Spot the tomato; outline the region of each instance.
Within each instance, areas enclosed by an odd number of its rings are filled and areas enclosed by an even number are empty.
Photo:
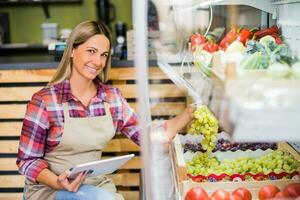
[[[224,190],[220,190],[222,189],[218,190],[217,190],[212,194],[211,199],[212,200],[230,200],[230,193]]]
[[[283,191],[286,191],[292,198],[296,198],[296,197],[300,196],[300,183],[294,183],[290,184],[283,189]]]
[[[250,200],[252,199],[252,195],[250,191],[248,189],[244,188],[238,188],[231,193],[234,194],[239,195],[242,199],[243,200]]]
[[[292,199],[290,195],[287,191],[281,191],[277,193],[273,199],[274,200],[281,200]]]
[[[243,200],[241,196],[237,194],[234,194],[230,195],[230,200]]]
[[[272,198],[280,191],[278,187],[274,185],[269,185],[262,187],[259,191],[258,195],[260,200],[266,200]]]
[[[186,194],[184,200],[209,200],[209,196],[208,195],[204,189],[200,187],[194,187],[190,189]]]

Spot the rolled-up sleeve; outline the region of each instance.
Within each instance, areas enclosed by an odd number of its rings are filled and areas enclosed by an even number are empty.
[[[120,113],[116,113],[119,117],[117,128],[117,132],[120,132],[129,138],[134,142],[139,145],[140,145],[140,132],[138,124],[138,117],[134,110],[132,109],[128,103],[119,90],[117,90],[117,92],[120,98],[121,104],[120,110],[116,111]]]
[[[23,123],[20,139],[18,152],[17,159],[16,163],[19,168],[20,173],[26,176],[26,178],[33,182],[36,182],[36,178],[42,170],[48,167],[48,164],[43,158],[45,151],[47,132],[49,126],[48,115],[45,104],[43,101],[41,96],[37,94],[34,94],[30,102],[28,103],[26,113],[24,118]]]

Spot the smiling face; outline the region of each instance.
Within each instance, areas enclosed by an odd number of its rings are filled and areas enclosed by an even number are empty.
[[[86,41],[75,48],[72,51],[71,57],[73,61],[72,66],[73,66],[72,70],[71,77],[78,77],[88,80],[92,80],[103,70],[106,65],[107,60],[109,55],[110,43],[108,39],[105,35],[101,34],[98,34],[91,37]]]

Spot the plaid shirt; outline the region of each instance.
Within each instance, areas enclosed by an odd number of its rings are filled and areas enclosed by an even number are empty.
[[[17,159],[17,163],[20,173],[25,175],[31,181],[35,182],[38,175],[42,170],[48,167],[48,163],[43,158],[46,152],[52,151],[59,143],[62,137],[64,124],[64,115],[62,103],[68,102],[69,107],[70,117],[76,117],[101,116],[105,114],[104,101],[109,104],[114,126],[117,132],[121,133],[132,139],[135,143],[140,144],[140,136],[137,124],[137,116],[127,102],[118,89],[106,84],[101,83],[99,79],[94,79],[97,86],[97,95],[91,101],[90,105],[87,107],[82,104],[77,98],[72,95],[69,80],[67,80],[49,87],[44,88],[33,95],[31,101],[27,104],[27,109],[23,123]]]

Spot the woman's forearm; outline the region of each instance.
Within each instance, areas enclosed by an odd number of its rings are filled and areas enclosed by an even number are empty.
[[[37,177],[37,182],[41,183],[50,187],[57,190],[62,189],[64,188],[59,184],[58,180],[58,176],[51,171],[47,168],[45,168],[45,169],[41,171]]]
[[[192,121],[193,117],[194,119],[193,113],[195,109],[196,108],[192,106],[188,106],[183,113],[182,113],[171,119],[166,121],[166,126],[167,133],[169,140],[169,141],[173,139],[177,133],[183,129],[188,123]]]

